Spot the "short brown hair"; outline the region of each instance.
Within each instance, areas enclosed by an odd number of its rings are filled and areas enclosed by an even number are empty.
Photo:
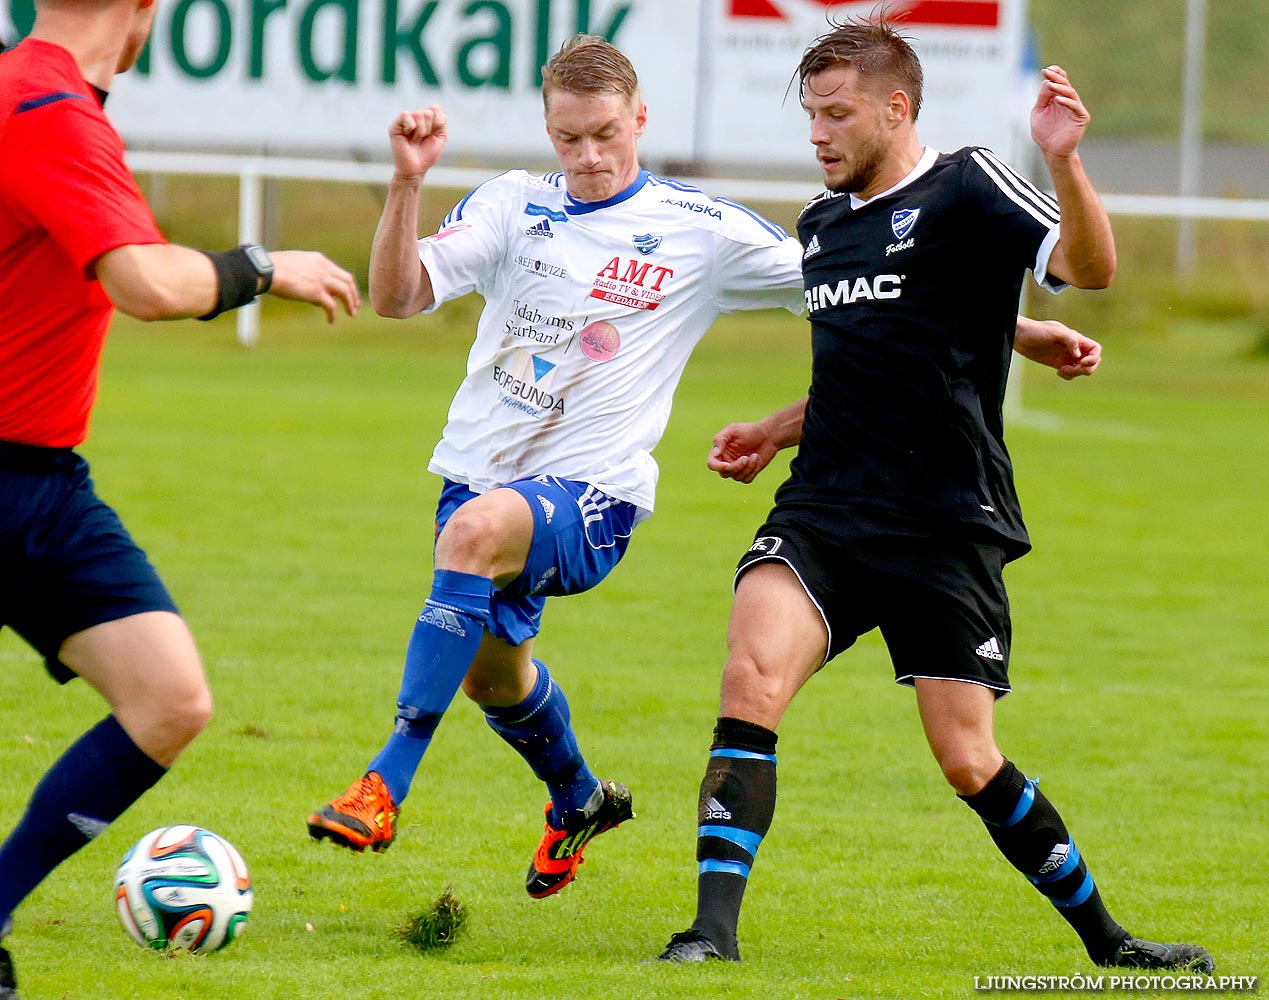
[[[629,59],[617,48],[605,39],[596,35],[576,34],[542,67],[542,89],[544,104],[548,103],[550,92],[556,90],[574,94],[588,95],[614,93],[633,101],[639,92],[639,84],[636,72]]]
[[[876,20],[849,18],[841,22],[833,22],[833,29],[815,39],[806,49],[797,69],[800,96],[804,96],[807,78],[840,65],[854,66],[862,77],[879,82],[888,88],[904,90],[910,100],[913,122],[917,120],[922,98],[923,73],[919,60],[908,39],[898,32],[892,19],[883,12]]]

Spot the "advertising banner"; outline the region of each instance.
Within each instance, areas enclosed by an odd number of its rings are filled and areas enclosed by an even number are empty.
[[[132,148],[387,158],[386,127],[398,111],[440,103],[452,120],[446,161],[453,164],[522,159],[536,164],[551,159],[542,124],[539,68],[577,30],[606,36],[631,56],[640,76],[651,119],[640,149],[648,163],[672,161],[757,174],[794,168],[816,175],[793,74],[803,47],[828,26],[828,16],[867,16],[879,8],[876,1],[829,4],[822,0],[160,0],[150,43],[135,69],[117,78],[108,110]],[[927,81],[918,130],[924,142],[948,150],[970,142],[990,145],[1008,159],[1028,94],[1019,94],[1026,0],[888,0],[886,7],[903,21],[923,60]],[[11,42],[31,30],[32,0],[0,0],[0,37]]]
[[[828,18],[867,17],[879,8],[876,1],[826,3],[822,0],[703,0],[712,7],[702,43],[708,68],[699,94],[700,158],[726,162],[756,162],[777,165],[812,163],[805,113],[801,109],[795,71],[807,42],[829,29]],[[989,146],[1006,159],[1015,159],[1035,85],[1021,73],[1026,37],[1025,4],[1019,0],[891,0],[884,6],[898,19],[919,55],[924,73],[924,95],[917,128],[923,142],[946,152],[969,144]]]

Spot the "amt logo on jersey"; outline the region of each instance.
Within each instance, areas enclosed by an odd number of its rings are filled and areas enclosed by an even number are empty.
[[[840,305],[849,305],[861,300],[873,300],[896,299],[901,297],[901,286],[905,275],[881,274],[870,279],[864,276],[842,279],[834,285],[822,284],[805,289],[805,299],[808,312],[814,312]]]
[[[661,290],[663,283],[674,274],[673,269],[662,266],[655,266],[651,263],[614,257],[597,273],[590,296],[598,299],[615,302],[632,308],[650,310],[655,310],[667,293]]]

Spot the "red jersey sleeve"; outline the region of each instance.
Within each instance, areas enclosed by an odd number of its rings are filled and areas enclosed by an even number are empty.
[[[6,153],[23,168],[10,178],[5,188],[13,201],[44,229],[88,278],[94,277],[93,266],[101,255],[120,246],[166,242],[123,158],[124,146],[116,131],[89,100],[78,95],[68,96],[9,119]]]

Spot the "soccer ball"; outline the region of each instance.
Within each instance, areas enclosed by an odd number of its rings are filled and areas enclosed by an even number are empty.
[[[248,870],[240,854],[229,842],[207,830],[188,825],[159,828],[145,835],[124,857],[116,873],[115,894],[118,915],[125,930],[140,945],[162,951],[181,949],[201,953],[216,951],[233,941],[243,930],[254,901]]]

